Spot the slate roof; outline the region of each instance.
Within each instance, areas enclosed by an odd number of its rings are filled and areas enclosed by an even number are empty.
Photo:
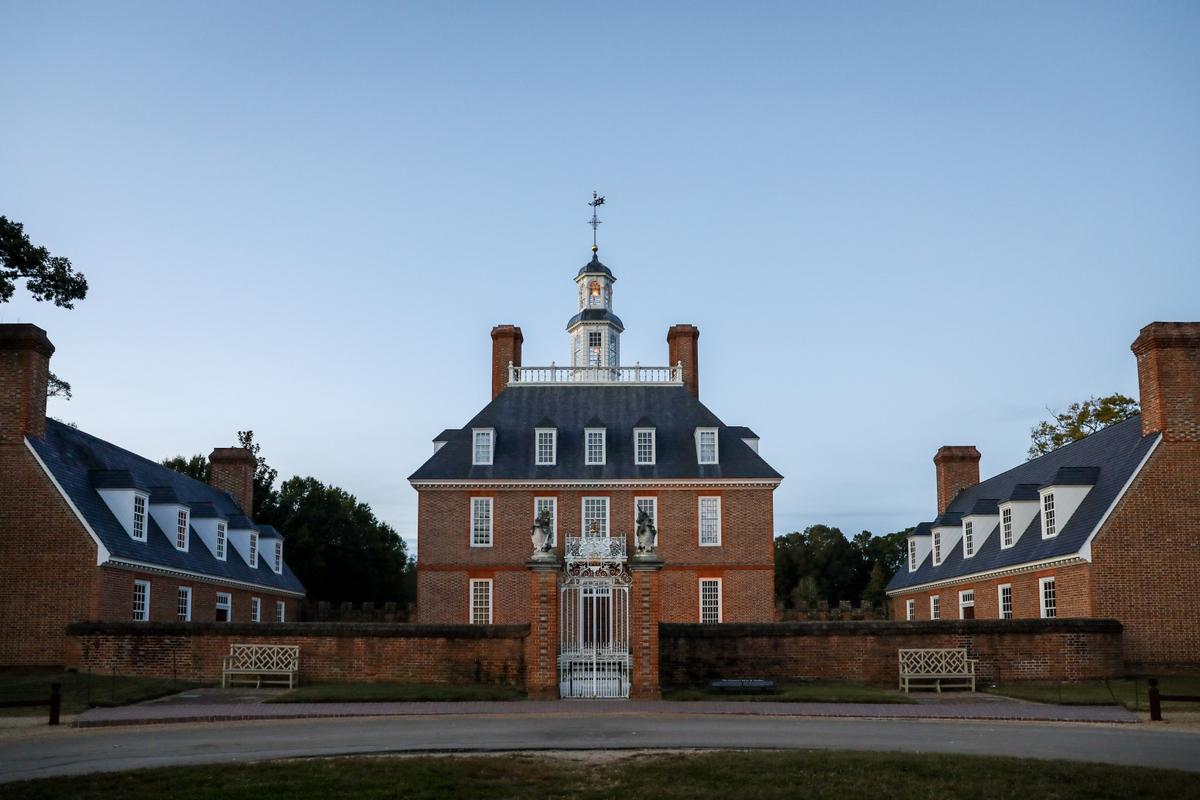
[[[590,274],[599,274],[607,276],[615,283],[616,279],[610,269],[598,260],[598,254],[594,253],[590,261],[582,267],[581,267],[575,278]]]
[[[570,318],[565,328],[569,330],[577,324],[581,322],[609,322],[616,326],[620,331],[624,331],[623,324],[619,317],[607,309],[595,308],[586,308]]]
[[[781,480],[781,476],[745,442],[682,386],[523,386],[506,388],[459,431],[452,431],[446,444],[409,477],[413,481],[444,480],[558,480],[697,479],[701,480],[758,479]],[[557,424],[557,466],[536,466],[534,455],[534,429],[544,416]],[[656,465],[634,465],[633,430],[644,417],[656,422]],[[606,464],[590,466],[584,464],[584,429],[600,419],[607,430]],[[472,466],[472,428],[494,428],[496,432],[492,466]],[[697,460],[694,431],[698,427],[717,427],[719,465],[700,465]]]
[[[267,557],[260,557],[258,569],[251,568],[237,552],[230,552],[226,561],[216,559],[193,528],[190,532],[188,551],[179,551],[167,534],[159,528],[152,515],[147,514],[147,541],[139,542],[131,538],[96,490],[96,477],[142,488],[152,487],[152,495],[162,497],[168,491],[189,507],[193,518],[222,516],[228,520],[245,519],[243,512],[229,494],[57,421],[48,418],[45,438],[29,438],[32,447],[114,559],[137,561],[165,569],[193,572],[219,580],[235,581],[275,590],[304,593],[303,585],[285,563],[281,575],[274,574]]]
[[[971,512],[982,499],[1038,499],[1036,487],[1051,485],[1086,485],[1092,480],[1092,487],[1079,507],[1055,537],[1042,540],[1040,511],[1012,548],[1000,549],[999,523],[982,540],[976,531],[976,551],[973,557],[964,560],[961,541],[948,552],[940,565],[934,567],[930,553],[913,573],[903,564],[886,588],[890,591],[1077,553],[1153,445],[1157,435],[1141,436],[1141,416],[1135,416],[986,480],[959,493],[935,524],[957,524],[962,515]],[[922,523],[916,533],[921,534],[928,523]]]

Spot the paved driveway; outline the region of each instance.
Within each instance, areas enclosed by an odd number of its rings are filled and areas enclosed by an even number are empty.
[[[958,753],[1065,759],[1200,770],[1200,734],[1147,726],[893,720],[818,719],[765,715],[632,713],[463,715],[301,720],[50,730],[0,740],[0,781],[158,766],[255,761],[290,757],[415,752],[473,752],[705,748],[834,749]]]

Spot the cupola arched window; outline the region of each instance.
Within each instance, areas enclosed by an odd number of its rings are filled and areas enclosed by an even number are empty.
[[[588,295],[589,295],[588,302],[589,307],[603,307],[604,303],[602,289],[599,281],[592,281],[589,286]]]

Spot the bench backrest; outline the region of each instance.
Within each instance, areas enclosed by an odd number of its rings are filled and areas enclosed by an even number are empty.
[[[295,645],[230,644],[231,666],[236,669],[247,670],[280,671],[298,671],[300,647]]]
[[[960,674],[968,671],[967,654],[966,649],[899,649],[900,672],[904,674],[921,675]]]

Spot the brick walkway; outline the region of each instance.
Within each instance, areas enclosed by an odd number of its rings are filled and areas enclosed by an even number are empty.
[[[633,700],[585,701],[438,702],[318,703],[269,704],[258,702],[222,702],[217,690],[201,690],[181,695],[178,702],[162,701],[116,708],[91,709],[74,718],[76,727],[169,723],[352,717],[473,715],[679,715],[732,715],[860,718],[997,720],[1127,723],[1138,722],[1137,714],[1117,706],[1064,706],[1032,703],[988,696],[972,699],[956,696],[947,699],[921,698],[917,704],[795,703],[724,701],[677,702]]]

